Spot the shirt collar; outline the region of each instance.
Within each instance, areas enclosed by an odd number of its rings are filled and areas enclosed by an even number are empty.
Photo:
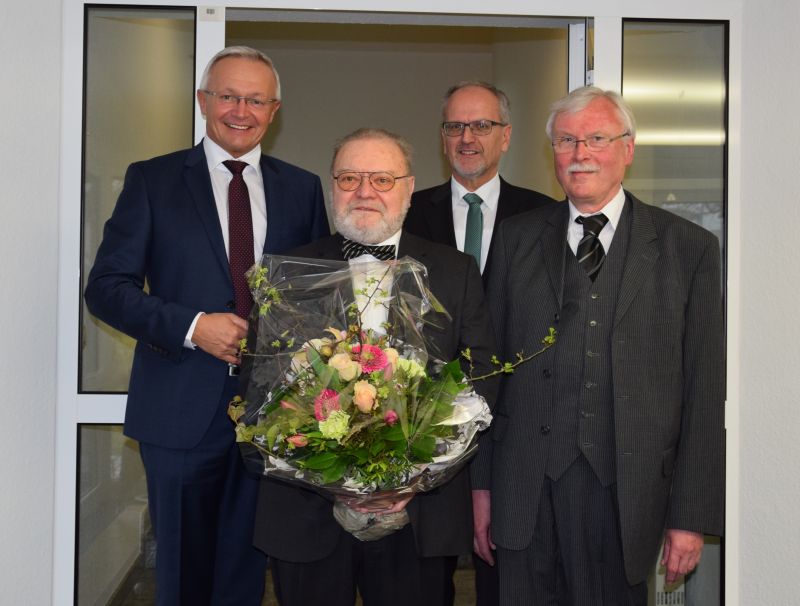
[[[578,216],[587,216],[602,213],[608,218],[608,221],[614,231],[615,231],[620,220],[625,200],[625,193],[621,186],[618,191],[602,209],[594,213],[580,213],[571,200],[568,200],[570,216],[570,225],[572,225]]]
[[[209,170],[212,171],[218,168],[225,161],[234,159],[240,161],[246,162],[251,167],[253,167],[260,175],[260,167],[261,151],[260,144],[238,158],[235,158],[216,143],[209,136],[203,137],[203,146]],[[221,167],[227,171],[227,167]]]
[[[461,204],[467,205],[467,201],[463,200],[463,196],[468,193],[476,193],[488,207],[493,210],[497,203],[500,193],[500,180],[499,173],[495,173],[493,177],[473,192],[470,192],[452,176],[451,179],[451,189],[456,195]]]
[[[395,255],[397,258],[397,249],[399,248],[399,244],[402,232],[402,229],[401,229],[387,239],[379,243],[378,245],[393,245],[396,247],[396,251]]]

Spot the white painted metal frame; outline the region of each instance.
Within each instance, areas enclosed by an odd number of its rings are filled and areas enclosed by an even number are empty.
[[[84,7],[92,3],[85,0],[63,0],[62,114],[60,188],[58,311],[58,347],[53,586],[52,605],[72,605],[74,592],[77,454],[77,430],[81,423],[115,424],[123,421],[125,401],[124,395],[78,394],[78,366],[80,294],[81,177]],[[739,606],[738,589],[740,540],[739,477],[739,397],[738,380],[740,364],[740,274],[741,194],[740,169],[742,5],[740,0],[673,0],[668,3],[651,0],[576,0],[556,6],[549,0],[497,0],[492,3],[492,16],[587,17],[594,18],[594,81],[598,86],[620,90],[622,75],[622,18],[726,20],[730,22],[727,235],[728,396],[726,422],[728,435],[725,582],[725,601],[730,606]],[[225,8],[253,9],[387,12],[387,18],[400,13],[479,15],[487,14],[484,0],[439,0],[433,9],[429,0],[295,0],[290,8],[269,0],[221,0],[211,7],[184,0],[106,0],[103,4],[198,7],[196,47],[197,82],[208,59],[225,44]],[[194,128],[198,140],[205,129],[199,115]]]

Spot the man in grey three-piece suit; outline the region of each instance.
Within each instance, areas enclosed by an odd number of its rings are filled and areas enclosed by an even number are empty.
[[[552,325],[559,332],[556,345],[506,378],[495,412],[490,440],[484,441],[473,469],[477,553],[488,558],[496,544],[502,604],[646,605],[646,578],[654,565],[662,538],[668,582],[691,571],[699,561],[705,534],[721,535],[723,527],[724,481],[724,359],[719,244],[711,233],[662,209],[645,205],[620,186],[634,153],[635,126],[631,110],[618,94],[586,86],[555,103],[546,129],[553,145],[557,177],[567,196],[567,202],[526,213],[502,224],[497,235],[488,293],[502,359],[533,351]]]

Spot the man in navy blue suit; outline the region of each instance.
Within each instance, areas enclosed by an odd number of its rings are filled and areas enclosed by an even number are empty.
[[[206,138],[193,148],[130,165],[114,213],[107,223],[84,296],[92,314],[137,340],[130,381],[124,433],[138,441],[147,477],[150,514],[157,541],[157,604],[162,605],[260,605],[263,592],[266,558],[252,546],[254,510],[259,479],[246,475],[226,412],[227,403],[238,390],[238,341],[246,336],[249,301],[233,289],[241,274],[234,262],[233,248],[249,250],[249,221],[244,232],[231,231],[239,222],[240,211],[233,212],[235,180],[239,199],[251,215],[253,259],[301,246],[329,233],[319,177],[261,153],[260,143],[280,106],[280,82],[271,60],[259,51],[245,47],[227,47],[210,60],[196,95],[206,123]]]

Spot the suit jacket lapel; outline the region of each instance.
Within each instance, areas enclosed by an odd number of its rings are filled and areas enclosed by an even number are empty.
[[[541,250],[554,294],[560,308],[563,298],[564,266],[567,247],[566,226],[569,216],[569,205],[565,202],[556,206],[547,220],[548,224],[541,236]]]
[[[261,155],[260,165],[264,187],[266,203],[267,231],[263,250],[264,254],[281,249],[280,244],[280,226],[291,224],[285,221],[285,214],[291,211],[290,205],[280,203],[285,195],[283,184],[278,167],[265,154]]]
[[[502,221],[514,214],[514,210],[510,195],[508,184],[500,176],[500,190],[496,215],[495,220],[495,227],[499,226]]]
[[[343,237],[338,233],[331,236],[319,240],[310,246],[315,247],[315,253],[318,258],[330,260],[344,260],[342,253],[342,249]]]
[[[201,142],[189,152],[184,167],[184,180],[191,196],[211,244],[212,248],[223,271],[229,276],[230,270],[218,213],[214,199],[212,186],[207,163]]]
[[[659,256],[657,234],[649,210],[646,205],[626,191],[626,203],[630,204],[631,220],[631,229],[623,276],[615,310],[614,325],[618,324],[630,306],[643,282],[652,273],[654,265]]]
[[[453,219],[451,193],[451,186],[449,181],[437,188],[433,194],[430,204],[425,205],[425,213],[427,222],[430,227],[433,240],[456,248],[456,242],[453,224]]]
[[[514,211],[507,182],[500,177],[500,189],[497,206],[496,214],[485,265],[483,273],[483,277],[484,287],[488,282],[488,272],[491,265],[494,246],[494,235],[497,229],[503,220],[513,215]]]

